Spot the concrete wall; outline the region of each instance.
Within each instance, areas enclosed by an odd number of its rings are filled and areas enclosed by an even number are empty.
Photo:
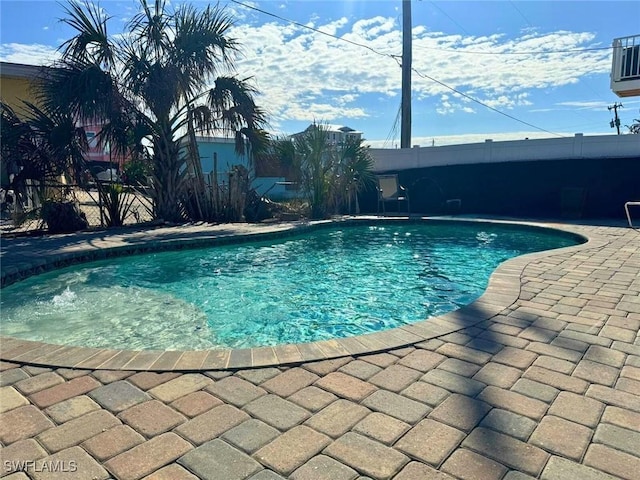
[[[489,139],[483,143],[430,147],[416,147],[409,149],[370,149],[374,161],[374,171],[378,172],[403,170],[417,168],[452,165],[467,165],[472,164],[569,159],[626,158],[640,158],[640,135],[619,135],[585,136],[577,134],[573,137],[494,142]]]
[[[464,213],[502,215],[522,217],[575,218],[624,218],[623,206],[625,201],[640,200],[640,135],[607,136],[530,140],[391,150],[372,149],[376,172],[398,172],[400,183],[409,190],[412,212],[425,214]],[[370,191],[360,196],[361,206],[366,213],[377,211],[376,191]],[[397,206],[387,204],[387,210],[393,210]]]

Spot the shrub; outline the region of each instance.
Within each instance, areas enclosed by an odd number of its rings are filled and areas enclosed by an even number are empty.
[[[79,205],[76,201],[62,200],[45,200],[42,205],[41,212],[41,218],[47,225],[48,231],[53,234],[60,233],[71,233],[88,228],[88,222],[84,213],[80,210]]]

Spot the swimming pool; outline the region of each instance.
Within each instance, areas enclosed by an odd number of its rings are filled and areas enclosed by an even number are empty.
[[[552,231],[479,223],[393,223],[332,226],[277,240],[115,258],[53,271],[21,281],[3,289],[0,334],[57,344],[132,349],[187,349],[238,348],[305,342],[375,332],[421,320],[459,308],[482,295],[490,275],[502,261],[520,254],[578,244],[575,237]]]

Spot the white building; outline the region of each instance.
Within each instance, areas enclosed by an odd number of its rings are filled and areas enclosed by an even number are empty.
[[[320,127],[326,130],[327,139],[328,139],[330,143],[339,145],[345,143],[348,139],[361,140],[363,133],[347,126],[328,124],[319,124],[313,123],[302,132],[291,135],[292,139],[303,135],[311,129]]]
[[[611,90],[620,97],[628,97],[640,95],[640,35],[634,35],[615,39],[613,40],[613,52],[611,76]]]

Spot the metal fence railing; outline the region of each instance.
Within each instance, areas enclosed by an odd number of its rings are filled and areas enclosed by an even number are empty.
[[[86,186],[62,184],[47,184],[45,185],[28,185],[22,192],[6,191],[0,192],[0,232],[5,233],[28,233],[46,229],[46,225],[41,218],[41,210],[43,203],[50,199],[69,201],[74,202],[85,217],[89,227],[107,227],[110,222],[109,201],[104,195],[100,195],[97,185],[90,187]],[[124,185],[119,185],[119,198],[123,205],[120,210],[125,225],[137,224],[151,221],[151,199],[145,190]],[[109,185],[103,184],[103,188]]]

